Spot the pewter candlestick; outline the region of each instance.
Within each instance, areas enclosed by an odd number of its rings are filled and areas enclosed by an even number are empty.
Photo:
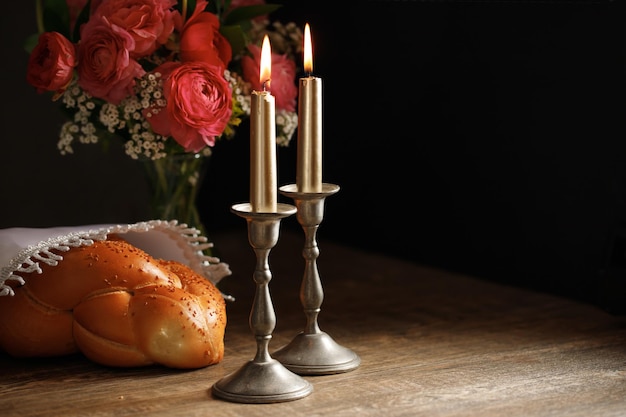
[[[300,292],[300,298],[306,318],[306,324],[304,330],[295,337],[289,344],[274,352],[273,357],[282,362],[285,367],[298,374],[313,375],[333,374],[350,371],[360,366],[360,358],[353,351],[338,344],[326,333],[320,330],[317,319],[324,296],[316,261],[319,255],[319,251],[316,240],[317,230],[323,219],[324,205],[325,198],[334,194],[340,189],[338,185],[323,183],[321,192],[299,192],[296,183],[278,188],[282,194],[293,199],[297,209],[297,218],[304,230],[305,236],[305,242],[303,253],[305,260],[305,270]]]
[[[277,321],[268,286],[272,277],[268,262],[270,251],[278,241],[280,220],[296,212],[296,208],[291,205],[278,203],[276,213],[253,212],[249,203],[233,205],[230,210],[248,221],[248,239],[256,255],[257,261],[254,273],[254,280],[256,284],[256,291],[249,320],[257,345],[256,356],[238,370],[224,377],[213,385],[213,393],[217,396],[230,401],[244,403],[274,403],[295,400],[309,395],[312,391],[312,385],[271,357],[268,351],[268,346]]]

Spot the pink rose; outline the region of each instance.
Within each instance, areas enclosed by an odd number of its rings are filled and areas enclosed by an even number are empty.
[[[145,72],[139,63],[129,57],[130,52],[135,46],[134,40],[128,32],[116,25],[110,23],[106,18],[93,16],[81,29],[81,41],[78,46],[78,64],[77,69],[79,77],[78,84],[86,91],[95,97],[103,99],[118,105],[124,98],[133,93],[136,78],[143,76]]]
[[[227,40],[219,31],[220,24],[218,18],[215,14],[203,11],[203,2],[200,1],[193,14],[187,21],[181,31],[180,46],[180,58],[182,62],[195,61],[202,61],[214,65],[218,65],[226,69],[232,58],[232,49],[230,44]]]
[[[63,92],[72,79],[76,62],[76,55],[75,46],[66,38],[58,32],[44,32],[39,36],[38,43],[33,50],[29,58],[27,69],[27,82],[36,88],[40,94],[46,91]]]
[[[223,75],[223,71],[221,67],[208,64],[204,62],[197,61],[185,63],[169,62],[162,65],[153,72],[160,72],[164,80],[163,85],[163,95],[166,101],[165,107],[151,109],[144,111],[144,115],[150,123],[154,132],[164,136],[171,136],[188,152],[197,152],[206,146],[214,146],[216,137],[221,135],[229,122],[232,111],[232,95],[230,87]]]
[[[288,111],[295,111],[298,89],[295,83],[296,73],[296,66],[294,61],[289,59],[286,55],[281,55],[272,53],[270,89],[271,93],[275,96],[276,108]],[[243,73],[243,78],[251,84],[252,88],[258,91],[262,90],[262,86],[260,80],[260,67],[261,47],[251,44],[247,47],[252,55],[243,56],[241,62]]]
[[[176,0],[110,0],[102,2],[95,12],[95,16],[104,16],[113,24],[125,29],[133,38],[135,42],[135,48],[130,53],[131,58],[138,58],[150,55],[160,46],[166,43],[174,28],[174,12],[170,9],[176,5]]]

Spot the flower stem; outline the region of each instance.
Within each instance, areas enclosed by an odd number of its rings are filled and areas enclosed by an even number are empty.
[[[145,161],[144,165],[152,190],[152,215],[154,219],[171,220],[177,220],[181,223],[185,223],[189,226],[197,228],[204,234],[205,230],[202,224],[196,204],[196,200],[201,182],[201,169],[205,158],[194,154],[169,155],[156,160]]]

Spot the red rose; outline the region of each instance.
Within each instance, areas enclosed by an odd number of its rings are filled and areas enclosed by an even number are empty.
[[[171,136],[188,152],[197,152],[206,146],[214,146],[215,138],[221,135],[229,122],[232,111],[232,94],[229,85],[224,77],[222,68],[202,62],[197,61],[185,63],[169,62],[162,65],[153,72],[162,74],[163,81],[163,95],[166,100],[166,106],[161,108],[154,107],[144,111],[144,115],[149,121],[154,132],[164,136]]]
[[[226,69],[232,58],[232,49],[230,44],[227,39],[222,36],[219,31],[220,24],[216,14],[202,11],[207,2],[198,2],[198,3],[193,15],[188,19],[181,30],[180,47],[180,58],[182,62],[195,61],[202,61],[212,65],[218,65]]]
[[[27,82],[36,88],[40,94],[46,91],[63,92],[72,79],[74,68],[76,65],[76,54],[74,45],[66,38],[58,32],[44,32],[39,37],[38,43],[33,50],[29,58],[27,69]]]
[[[143,76],[145,72],[139,63],[130,58],[130,51],[134,50],[135,44],[134,40],[128,32],[116,25],[110,23],[106,18],[93,16],[81,29],[81,41],[78,47],[79,62],[77,68],[79,77],[78,84],[86,91],[95,97],[103,99],[117,105],[127,96],[134,93],[135,78]]]
[[[279,109],[293,112],[296,108],[296,101],[298,89],[295,83],[296,73],[296,66],[294,61],[289,59],[286,55],[281,55],[272,53],[271,70],[270,91],[275,98],[276,108]],[[259,91],[263,89],[260,80],[260,70],[261,48],[252,44],[248,46],[251,56],[246,55],[242,58],[241,62],[244,80],[250,83],[253,89]]]
[[[174,12],[170,9],[176,5],[176,0],[111,0],[102,2],[96,11],[95,15],[105,16],[110,22],[126,30],[133,38],[135,42],[135,48],[130,53],[131,58],[138,58],[150,55],[160,46],[166,43],[174,28]]]

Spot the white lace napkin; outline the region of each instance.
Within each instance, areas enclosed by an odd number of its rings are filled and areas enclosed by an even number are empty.
[[[202,251],[213,246],[206,237],[201,235],[198,229],[189,227],[176,221],[152,220],[144,222],[122,225],[92,225],[72,227],[37,228],[16,228],[0,229],[0,296],[14,295],[13,289],[6,282],[10,280],[16,281],[23,285],[25,281],[19,273],[42,273],[40,263],[54,266],[63,261],[63,256],[51,251],[67,252],[71,247],[92,245],[94,241],[105,240],[110,233],[119,234],[130,243],[156,258],[178,261],[188,266],[216,284],[223,278],[231,274],[228,264],[221,262],[218,258],[205,255]]]

